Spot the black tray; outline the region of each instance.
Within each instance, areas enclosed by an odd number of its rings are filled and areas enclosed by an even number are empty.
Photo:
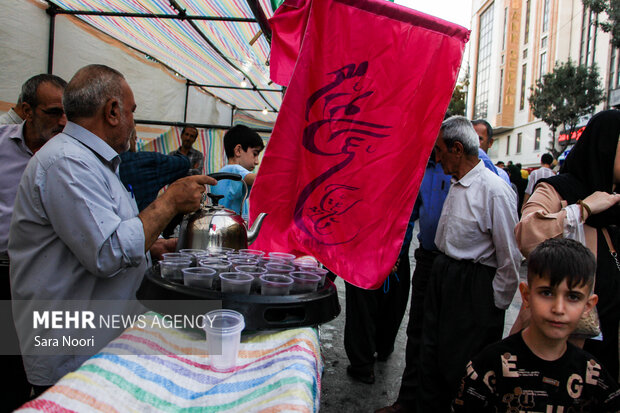
[[[147,271],[140,287],[136,294],[137,298],[149,309],[163,314],[179,314],[179,308],[167,306],[165,301],[172,300],[191,300],[192,305],[185,307],[180,311],[194,315],[203,314],[214,308],[207,302],[213,300],[221,300],[223,308],[235,310],[242,314],[245,319],[246,330],[257,330],[280,329],[308,326],[312,326],[331,321],[338,316],[341,310],[336,287],[327,277],[324,286],[315,292],[282,296],[263,296],[259,294],[241,295],[222,293],[218,291],[189,287],[163,279],[160,275],[159,266],[155,265]],[[204,309],[199,303],[204,300]]]

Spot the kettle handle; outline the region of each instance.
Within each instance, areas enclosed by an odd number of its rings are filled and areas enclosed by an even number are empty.
[[[245,180],[243,180],[240,174],[224,172],[217,172],[206,175],[213,178],[217,180],[227,179],[237,181],[242,181],[244,188],[244,196],[241,203],[241,209],[240,214],[242,214],[244,204],[246,199],[249,194],[249,190]],[[203,196],[203,202],[207,199]]]
[[[215,172],[217,173],[213,173],[206,175],[213,178],[217,180],[226,179],[237,181],[241,180],[241,174],[222,172]]]

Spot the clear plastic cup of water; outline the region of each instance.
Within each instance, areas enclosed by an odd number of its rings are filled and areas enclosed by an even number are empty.
[[[268,255],[270,257],[283,260],[288,263],[292,262],[296,257],[294,254],[287,253],[281,252],[269,252]]]
[[[182,270],[183,276],[183,281],[185,286],[207,289],[212,289],[213,283],[213,279],[216,274],[216,270],[211,268],[205,267],[193,267],[189,268],[185,268]]]
[[[316,291],[319,283],[321,279],[320,275],[310,272],[295,271],[290,273],[289,275],[293,280],[294,282],[291,289],[291,293],[304,293]]]
[[[222,293],[238,294],[243,295],[249,295],[251,290],[251,286],[254,279],[252,275],[240,272],[226,272],[219,274],[219,276],[221,283],[221,289]]]
[[[240,255],[244,256],[248,256],[258,258],[262,258],[265,254],[265,252],[263,251],[251,249],[241,249],[238,251]]]
[[[178,252],[182,254],[187,254],[191,256],[192,258],[192,266],[196,266],[197,264],[197,258],[198,256],[206,254],[206,250],[200,249],[182,249]]]
[[[229,261],[221,259],[216,259],[212,261],[210,260],[203,260],[199,262],[199,267],[207,267],[216,270],[216,275],[214,276],[213,285],[213,290],[220,290],[220,285],[221,285],[220,281],[219,274],[231,271],[231,265]]]
[[[281,296],[288,295],[291,287],[294,281],[291,277],[285,275],[277,274],[264,274],[259,277],[261,285],[261,295],[274,296]]]
[[[238,265],[234,267],[235,272],[241,272],[252,275],[254,278],[251,289],[253,291],[258,291],[261,285],[259,277],[262,275],[267,273],[267,269],[265,267],[258,265]]]
[[[315,267],[313,268],[306,268],[301,271],[307,272],[311,272],[321,276],[321,279],[319,283],[319,287],[322,287],[325,283],[326,274],[330,271],[324,268]]]
[[[205,314],[203,328],[206,334],[207,350],[209,357],[209,363],[214,370],[219,371],[224,371],[232,369],[236,366],[240,343],[241,333],[245,326],[243,315],[233,310],[222,310],[215,310]]]
[[[191,259],[187,259],[165,260],[159,262],[160,267],[160,271],[161,277],[167,280],[176,282],[183,283],[183,276],[182,269],[190,267],[191,263]]]
[[[287,275],[291,272],[295,271],[295,267],[291,265],[285,264],[274,263],[270,263],[265,265],[265,267],[268,271],[268,273],[282,274]]]

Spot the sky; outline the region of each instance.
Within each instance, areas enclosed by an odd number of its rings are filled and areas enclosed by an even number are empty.
[[[471,29],[470,19],[471,15],[471,0],[395,0],[395,3],[429,14],[460,25],[469,29]]]

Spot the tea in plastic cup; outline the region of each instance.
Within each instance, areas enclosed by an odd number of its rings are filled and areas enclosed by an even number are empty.
[[[297,272],[292,272],[288,275],[293,279],[294,282],[291,289],[291,293],[304,293],[316,291],[319,283],[321,279],[320,275],[310,272],[295,271]]]
[[[220,371],[228,370],[236,366],[237,359],[240,343],[241,333],[245,326],[243,315],[233,310],[228,310],[223,309],[212,311],[206,314],[203,326],[206,334],[207,350],[209,357],[209,362],[213,370]]]
[[[285,264],[274,263],[270,263],[265,265],[265,267],[268,271],[268,273],[282,274],[287,275],[291,272],[295,271],[295,267],[291,265]]]
[[[219,274],[221,282],[221,291],[224,293],[246,295],[250,295],[251,286],[254,279],[252,275],[240,272],[227,272]]]
[[[251,249],[239,249],[239,254],[243,256],[248,256],[258,258],[262,258],[265,254],[265,252],[263,251]]]
[[[313,268],[306,268],[302,270],[305,272],[311,272],[316,274],[320,276],[321,278],[319,285],[321,288],[325,283],[326,274],[330,271],[324,268],[315,267]]]
[[[268,256],[274,258],[281,259],[288,263],[292,262],[296,257],[294,254],[285,253],[281,252],[270,252],[269,251]]]
[[[262,275],[267,273],[267,269],[265,267],[258,265],[238,265],[233,268],[237,272],[241,272],[252,275],[254,278],[251,289],[254,291],[258,291],[261,285],[259,277]]]
[[[196,266],[197,264],[197,257],[206,253],[206,250],[200,249],[182,249],[178,252],[182,254],[187,254],[191,256],[192,258],[192,266]]]
[[[274,296],[279,296],[288,295],[291,287],[294,281],[291,277],[285,275],[277,274],[264,274],[259,277],[261,284],[261,295]]]
[[[166,260],[159,262],[160,268],[160,273],[162,278],[172,281],[182,283],[183,281],[183,276],[182,269],[190,267],[191,263],[191,259]]]
[[[183,279],[184,285],[191,287],[196,287],[206,289],[212,289],[213,283],[213,279],[216,273],[216,270],[211,268],[205,267],[193,267],[189,268],[184,268],[182,271],[183,275]]]

